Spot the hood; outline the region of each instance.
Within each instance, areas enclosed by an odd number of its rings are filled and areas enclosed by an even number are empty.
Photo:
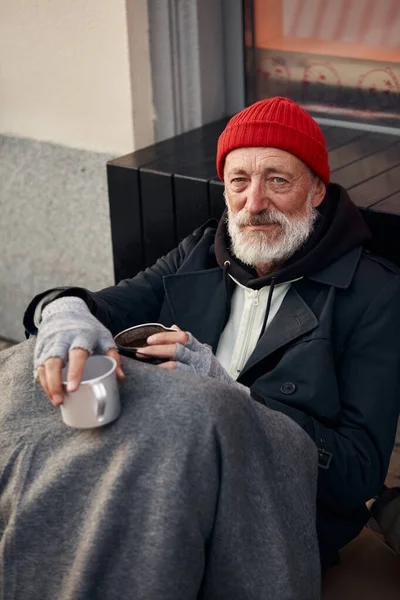
[[[258,277],[255,270],[245,265],[231,253],[230,247],[231,243],[226,224],[227,209],[224,213],[218,225],[215,241],[215,252],[217,261],[220,267],[224,268],[226,261],[230,262],[229,273],[242,284],[255,289],[271,284],[271,279],[276,284],[295,280],[301,277],[312,275],[325,268],[340,257],[354,248],[364,244],[370,239],[371,235],[357,207],[350,199],[345,189],[337,184],[329,184],[325,198],[318,208],[319,216],[313,231],[308,239],[299,250],[273,272],[263,277]]]

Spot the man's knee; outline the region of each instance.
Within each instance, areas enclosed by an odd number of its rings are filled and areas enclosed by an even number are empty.
[[[121,387],[121,395],[124,406],[124,412],[133,411],[137,416],[160,426],[172,428],[182,432],[195,428],[207,428],[219,417],[223,419],[229,416],[229,391],[225,385],[220,384],[214,380],[194,374],[177,371],[169,371],[152,366],[136,363],[123,366],[127,376]]]
[[[128,376],[121,390],[123,402],[128,411],[132,410],[133,425],[149,435],[168,439],[171,444],[190,444],[195,440],[203,445],[210,444],[217,438],[225,440],[231,446],[247,449],[252,453],[252,447],[257,455],[273,458],[277,465],[290,463],[295,471],[299,463],[302,470],[310,472],[310,478],[316,467],[316,446],[307,434],[291,419],[279,412],[270,410],[235,388],[206,377],[179,371],[169,371],[131,361],[128,367],[124,365],[124,369]]]

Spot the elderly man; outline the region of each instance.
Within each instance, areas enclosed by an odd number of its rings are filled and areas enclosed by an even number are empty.
[[[399,271],[392,265],[362,249],[370,235],[360,215],[343,188],[331,183],[325,140],[319,126],[303,109],[289,99],[276,97],[258,102],[233,117],[219,138],[217,153],[217,173],[224,182],[227,208],[216,229],[207,223],[146,271],[111,288],[94,293],[81,288],[65,288],[43,293],[29,305],[24,321],[28,334],[38,333],[34,362],[38,379],[54,405],[62,403],[61,366],[69,355],[68,389],[76,390],[87,354],[95,350],[118,357],[112,335],[135,324],[154,322],[177,326],[177,331],[158,334],[148,339],[142,355],[165,359],[158,367],[141,367],[173,374],[181,370],[220,380],[224,386],[224,404],[229,411],[230,397],[242,396],[250,413],[257,407],[257,419],[283,413],[307,433],[318,452],[317,528],[323,567],[338,562],[338,550],[356,536],[369,518],[365,502],[378,493],[383,485],[393,444],[400,401],[400,350]],[[236,442],[252,456],[250,464],[273,460],[260,450],[258,437],[245,446],[238,426]],[[295,432],[278,440],[282,451],[289,450],[290,460],[301,471]],[[295,489],[280,494],[282,521],[292,512]],[[295,535],[288,543],[301,555],[304,542]],[[269,492],[267,482],[256,490],[260,504]],[[231,513],[232,527],[239,515]]]

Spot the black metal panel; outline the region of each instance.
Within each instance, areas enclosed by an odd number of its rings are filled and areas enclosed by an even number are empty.
[[[143,268],[144,264],[140,201],[139,174],[138,169],[107,164],[107,170],[108,186],[110,202],[110,213],[115,282],[131,277]]]
[[[324,124],[319,124],[320,127],[325,137],[332,128],[332,126],[322,125]]]
[[[174,198],[173,193],[172,174],[153,171],[143,167],[139,172],[140,176],[141,201],[143,230],[143,240],[144,260],[145,266],[151,266],[160,257],[167,253],[176,246],[177,240],[176,232]]]
[[[396,142],[397,138],[392,136],[381,134],[369,134],[363,136],[329,152],[329,163],[332,172],[354,162],[378,152],[382,149],[387,147]]]
[[[365,181],[396,165],[400,164],[400,143],[398,142],[386,148],[367,157],[357,161],[335,172],[332,181],[340,184],[348,190],[364,181]],[[392,140],[399,140],[393,136],[390,136]]]
[[[216,176],[215,159],[218,138],[228,121],[228,117],[127,155],[112,160],[107,164],[115,281],[135,275],[138,271],[151,264],[160,256],[175,246],[176,242],[209,218],[208,180]],[[175,200],[180,206],[175,220]],[[189,177],[193,186],[192,192],[190,185]],[[173,197],[176,189],[177,197]],[[174,181],[170,178],[175,174]]]
[[[169,158],[173,160],[175,164],[179,163],[179,157],[193,161],[193,153],[201,149],[205,149],[205,154],[212,153],[215,157],[218,137],[228,122],[229,118],[224,118],[208,124],[190,131],[173,137],[124,156],[112,160],[107,164],[129,168],[139,168]],[[197,156],[196,159],[202,159],[202,157]],[[153,164],[150,168],[154,168]]]
[[[384,200],[377,203],[371,208],[371,211],[377,211],[391,213],[396,215],[400,215],[400,192],[389,197]],[[399,243],[400,241],[400,231],[399,233]]]
[[[216,163],[215,146],[216,142],[209,146],[214,146],[212,151],[206,152],[204,148],[198,148],[192,152],[186,149],[180,149],[179,153],[157,160],[145,165],[145,168],[151,170],[159,172],[166,172],[189,178],[206,181],[217,176],[216,169]]]
[[[354,203],[358,206],[367,208],[372,206],[378,202],[392,195],[400,190],[400,165],[397,166],[382,173],[370,179],[351,189],[350,196]]]
[[[175,175],[173,179],[173,187],[175,200],[176,222],[176,233],[178,241],[180,241],[195,230],[201,224],[207,221],[210,217],[208,193],[208,182],[203,179],[196,179]]]
[[[174,149],[169,154],[160,156],[156,159],[146,164],[146,168],[161,172],[167,172],[188,177],[207,180],[216,177],[216,154],[218,137],[223,126],[221,122],[218,122],[220,126],[209,129],[208,133],[203,135],[198,134],[196,138],[192,135],[187,134],[187,138],[181,138],[180,143],[176,143]]]
[[[367,135],[363,132],[358,130],[341,128],[342,127],[332,127],[323,133],[326,141],[326,145],[328,152],[335,149],[350,143],[352,141],[362,137],[362,136]]]

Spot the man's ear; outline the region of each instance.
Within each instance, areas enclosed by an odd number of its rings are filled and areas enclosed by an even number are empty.
[[[315,188],[314,189],[314,195],[312,203],[315,208],[319,206],[322,202],[326,194],[326,187],[325,185],[321,179],[317,178],[314,184]]]

